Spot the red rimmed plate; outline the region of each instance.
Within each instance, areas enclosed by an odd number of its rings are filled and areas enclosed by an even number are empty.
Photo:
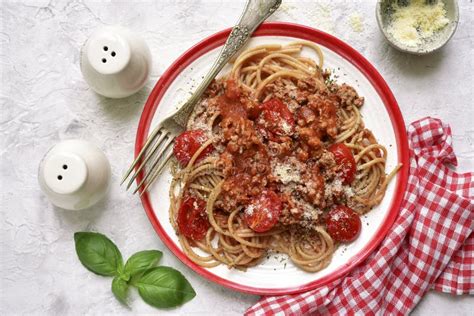
[[[381,204],[362,218],[363,228],[360,236],[355,242],[339,248],[334,255],[331,264],[325,269],[316,273],[307,273],[292,265],[290,261],[281,256],[272,256],[256,267],[251,268],[244,272],[222,266],[209,269],[203,268],[192,262],[182,251],[176,235],[169,221],[168,213],[169,203],[168,193],[171,176],[167,170],[147,193],[142,196],[142,203],[153,226],[164,243],[186,265],[209,280],[233,289],[249,293],[265,295],[280,295],[306,291],[326,284],[344,275],[361,262],[375,249],[390,229],[398,213],[407,183],[409,162],[408,146],[404,122],[396,101],[385,81],[373,66],[355,50],[340,40],[323,32],[301,25],[277,22],[263,24],[255,33],[248,45],[249,47],[269,43],[286,43],[297,40],[307,40],[319,44],[325,56],[325,67],[334,70],[339,82],[345,82],[354,87],[366,100],[362,110],[363,119],[367,127],[372,130],[379,142],[387,147],[388,152],[387,171],[402,162],[404,166],[389,186],[384,199]],[[202,76],[206,74],[231,30],[227,29],[205,39],[187,51],[174,62],[162,76],[155,86],[146,103],[138,128],[135,151],[137,155],[151,130],[168,114],[186,99]],[[225,68],[220,74],[228,72],[230,68]],[[309,51],[302,54],[311,56]]]

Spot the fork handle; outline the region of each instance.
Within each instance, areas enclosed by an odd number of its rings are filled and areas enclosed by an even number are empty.
[[[192,95],[182,107],[178,110],[174,116],[175,123],[185,127],[188,119],[194,108],[194,106],[199,100],[206,89],[212,81],[229,61],[245,44],[249,39],[256,28],[272,14],[274,13],[281,3],[281,0],[248,0],[245,8],[238,22],[233,28],[225,44],[221,50],[216,60],[208,73]]]

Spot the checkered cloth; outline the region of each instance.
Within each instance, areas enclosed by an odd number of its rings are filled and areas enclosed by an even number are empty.
[[[410,150],[410,173],[407,190],[399,215],[391,230],[378,248],[359,266],[343,277],[325,286],[305,293],[275,297],[263,297],[258,303],[247,310],[246,315],[292,315],[311,314],[316,315],[379,314],[384,315],[407,314],[414,308],[426,291],[433,289],[453,294],[474,294],[474,173],[458,174],[451,170],[447,165],[458,165],[451,144],[452,140],[450,127],[437,119],[425,118],[411,124],[408,130]]]

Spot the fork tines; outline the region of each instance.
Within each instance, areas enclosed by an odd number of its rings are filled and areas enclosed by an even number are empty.
[[[131,176],[126,188],[128,190],[139,174],[143,171],[144,175],[142,180],[138,184],[133,193],[134,194],[141,189],[141,194],[143,194],[154,181],[168,162],[172,155],[172,146],[175,136],[171,133],[159,125],[149,137],[138,155],[130,167],[125,174],[121,182],[121,185]],[[135,168],[135,171],[132,175],[132,173]]]

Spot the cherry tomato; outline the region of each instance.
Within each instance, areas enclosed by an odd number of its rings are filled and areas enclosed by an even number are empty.
[[[342,205],[338,205],[329,212],[326,220],[327,230],[330,235],[334,240],[342,242],[351,242],[355,240],[359,234],[361,229],[361,221],[359,215],[349,207]]]
[[[262,111],[261,115],[263,122],[261,120],[259,123],[259,129],[263,134],[268,136],[270,139],[274,140],[278,136],[287,136],[291,135],[294,131],[295,125],[295,121],[293,115],[285,104],[278,99],[274,98],[267,101],[262,104]]]
[[[173,153],[182,167],[186,166],[196,152],[201,146],[204,143],[208,140],[203,130],[191,130],[190,131],[186,131],[176,137],[174,144]],[[205,158],[208,154],[212,152],[214,148],[210,145],[204,149],[204,150],[199,156],[196,161],[197,162]]]
[[[273,191],[269,190],[264,190],[260,196],[255,197],[247,207],[244,212],[244,219],[248,226],[253,230],[257,232],[265,232],[271,229],[277,223],[283,208],[281,200],[277,194]]]
[[[177,223],[180,233],[187,237],[197,241],[202,240],[205,236],[208,229],[210,225],[206,211],[206,203],[204,200],[190,196],[185,196],[181,205],[178,211]]]
[[[339,170],[341,170],[343,178],[343,184],[350,184],[355,179],[356,167],[356,163],[351,151],[347,146],[341,143],[333,144],[327,149],[334,155],[336,163],[339,165]]]

